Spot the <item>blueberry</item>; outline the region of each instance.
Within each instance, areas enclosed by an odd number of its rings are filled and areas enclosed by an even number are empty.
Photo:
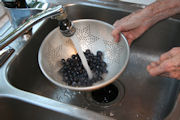
[[[96,69],[98,69],[99,71],[100,67],[99,64],[98,66],[97,64]]]
[[[77,86],[77,83],[76,82],[72,82],[72,86]]]
[[[89,58],[88,61],[91,62],[93,61],[93,58]]]
[[[74,59],[77,60],[78,60],[78,55],[75,55]]]
[[[102,78],[103,77],[99,76],[97,78],[98,81],[102,80]]]
[[[64,64],[67,66],[71,65],[70,64],[68,61]]]
[[[74,73],[75,72],[78,70],[77,67],[72,68],[74,69]]]
[[[87,72],[84,72],[83,75],[83,77],[88,77],[88,76]]]
[[[68,68],[67,64],[66,66],[65,64],[63,67],[64,70],[67,70]]]
[[[82,67],[80,66],[79,65],[77,69],[78,71],[82,70]]]
[[[79,79],[80,82],[84,82],[85,80],[85,78],[81,76]]]
[[[61,63],[63,66],[66,62],[65,59],[61,59]]]
[[[67,82],[68,85],[71,85],[72,83],[69,79]]]
[[[71,60],[71,58],[69,58],[68,57],[67,62],[70,62]]]
[[[73,77],[69,77],[69,79],[72,83],[74,81]]]
[[[82,74],[83,72],[83,70],[80,70],[79,73]]]
[[[77,67],[81,67],[81,64],[79,63],[76,64]]]
[[[81,86],[81,82],[79,82],[78,81],[77,86]]]
[[[101,66],[104,67],[108,66],[107,65],[105,62],[101,62]]]
[[[80,74],[79,71],[76,71],[76,75],[79,75]]]
[[[79,81],[77,77],[75,77],[74,80],[76,82],[78,82]]]
[[[103,71],[99,71],[99,75],[100,77],[103,73]]]
[[[103,73],[108,73],[108,70],[107,69],[103,69]]]
[[[91,71],[94,67],[93,65],[90,65],[90,66]]]
[[[72,68],[74,67],[70,66],[68,67],[69,71],[72,71],[74,69]]]
[[[73,67],[75,65],[73,59],[70,63],[70,66]]]
[[[68,78],[67,75],[66,77],[65,75],[64,80],[66,80],[67,82]]]
[[[87,49],[85,53],[88,54],[90,54],[91,53],[89,49]]]
[[[92,71],[95,72],[96,70],[95,66],[94,68],[93,66]]]
[[[87,82],[82,82],[81,85],[83,86],[87,86],[86,83]]]
[[[92,82],[88,81],[86,84],[87,86],[91,86],[92,84]]]
[[[65,71],[64,68],[61,68],[59,71],[61,74]]]
[[[80,59],[79,55],[77,53],[76,55],[77,59]]]
[[[95,65],[97,63],[96,59],[93,59],[92,63],[93,62]]]
[[[99,71],[96,70],[95,73],[97,75],[99,75]]]
[[[72,72],[69,70],[66,72],[69,74]]]
[[[102,60],[101,56],[98,56],[95,58],[99,61],[101,61]]]
[[[68,76],[68,73],[66,72],[63,73],[64,76]]]
[[[76,57],[76,55],[72,55],[72,57],[70,58],[75,59]]]
[[[101,57],[103,53],[101,51],[97,51],[97,56],[100,56]]]
[[[76,73],[74,71],[72,74],[73,77],[76,77]]]
[[[88,58],[93,58],[94,55],[91,53],[89,53],[88,56]]]

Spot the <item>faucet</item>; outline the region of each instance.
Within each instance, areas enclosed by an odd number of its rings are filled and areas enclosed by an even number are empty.
[[[28,30],[32,28],[33,26],[34,25],[42,20],[52,17],[58,20],[59,22],[59,27],[61,32],[64,36],[68,37],[72,36],[75,32],[76,31],[72,24],[70,20],[67,19],[67,14],[64,7],[61,5],[54,7],[43,11],[37,14],[32,16],[28,19],[21,25],[13,31],[11,32],[1,40],[0,41],[0,50],[7,46],[18,37],[24,33]]]

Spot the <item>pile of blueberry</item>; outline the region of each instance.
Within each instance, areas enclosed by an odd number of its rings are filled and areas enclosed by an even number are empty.
[[[63,81],[67,83],[68,85],[73,86],[90,86],[94,83],[103,79],[102,76],[104,73],[108,73],[107,69],[107,64],[103,61],[102,56],[103,58],[103,53],[101,51],[97,51],[97,53],[95,56],[88,48],[84,53],[84,54],[86,58],[90,68],[93,74],[93,78],[91,79],[88,78],[88,75],[82,64],[81,60],[78,54],[72,55],[71,58],[66,59],[68,60],[62,59],[61,58],[61,63],[63,67],[60,69],[60,73],[61,73],[63,77]]]

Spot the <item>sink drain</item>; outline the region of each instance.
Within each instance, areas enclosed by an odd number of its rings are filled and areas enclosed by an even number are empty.
[[[107,86],[98,90],[93,91],[91,94],[92,98],[96,101],[100,103],[107,103],[111,102],[117,98],[118,94],[118,89],[115,85],[111,84]]]
[[[86,97],[91,105],[93,104],[93,105],[107,107],[112,105],[116,103],[118,103],[123,99],[124,95],[124,88],[123,84],[119,81],[117,81],[103,88],[90,92],[86,93],[87,96]]]

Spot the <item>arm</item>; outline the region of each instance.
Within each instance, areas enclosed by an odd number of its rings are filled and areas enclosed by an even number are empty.
[[[131,44],[133,40],[134,40],[143,34],[146,30],[159,21],[175,14],[180,13],[180,0],[161,0],[156,2],[155,2],[143,9],[137,11],[115,22],[114,25],[115,29],[113,30],[112,34],[116,42],[118,42],[119,38],[119,33],[122,32],[125,36],[130,44]]]
[[[145,10],[148,15],[147,19],[149,20],[150,24],[151,25],[152,25],[156,23],[161,20],[176,14],[179,13],[180,13],[180,0],[161,0],[159,1],[154,3],[146,7]]]

